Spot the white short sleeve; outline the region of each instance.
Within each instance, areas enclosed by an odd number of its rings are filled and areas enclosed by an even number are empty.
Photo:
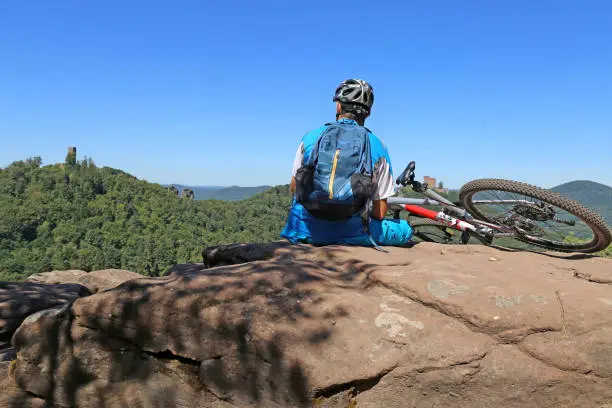
[[[373,178],[374,186],[374,200],[383,200],[389,198],[395,194],[393,176],[390,170],[389,165],[386,159],[382,157],[375,167],[374,172]]]
[[[293,164],[292,173],[292,177],[295,177],[297,171],[301,166],[304,153],[304,144],[305,143],[301,142],[296,152]]]

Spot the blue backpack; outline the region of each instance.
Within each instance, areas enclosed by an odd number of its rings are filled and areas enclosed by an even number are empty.
[[[302,164],[296,174],[296,201],[300,203],[316,218],[333,221],[346,219],[361,212],[365,228],[369,231],[369,207],[373,192],[371,151],[370,146],[369,129],[353,123],[337,122],[326,124],[326,128],[316,141],[309,157],[304,157]]]

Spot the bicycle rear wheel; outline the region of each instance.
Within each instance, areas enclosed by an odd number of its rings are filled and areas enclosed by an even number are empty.
[[[497,179],[480,179],[466,183],[460,190],[459,199],[463,207],[469,211],[475,218],[508,227],[515,232],[513,238],[533,245],[557,251],[590,253],[602,250],[609,246],[612,239],[610,229],[598,214],[575,201],[562,196],[560,194],[521,182]]]

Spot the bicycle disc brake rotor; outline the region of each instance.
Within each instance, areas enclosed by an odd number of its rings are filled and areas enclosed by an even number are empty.
[[[501,222],[506,225],[515,228],[518,232],[539,235],[543,235],[546,231],[539,225],[535,222],[544,222],[556,219],[555,218],[555,211],[553,207],[541,202],[539,203],[522,203],[514,206],[510,214],[505,217]]]
[[[545,221],[554,220],[555,212],[553,207],[544,203],[528,203],[526,204],[520,204],[516,205],[513,209],[514,213],[533,221]]]

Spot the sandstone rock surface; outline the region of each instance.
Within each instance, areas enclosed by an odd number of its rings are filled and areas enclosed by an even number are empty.
[[[308,250],[309,246],[305,245],[293,245],[287,242],[284,241],[280,242],[274,242],[266,244],[244,244],[238,243],[234,244],[213,246],[205,248],[202,253],[203,261],[203,266],[208,268],[217,266],[232,265],[269,259],[283,255],[294,256],[296,251],[301,251]]]
[[[89,295],[90,291],[86,287],[76,284],[66,284],[50,285],[37,283],[19,282],[0,282],[0,361],[12,356],[11,343],[11,337],[15,331],[26,317],[38,311],[72,302],[79,297]]]
[[[118,269],[107,269],[103,270],[99,270],[90,272],[78,278],[78,283],[87,287],[94,293],[111,289],[127,281],[137,279],[143,278],[143,275],[130,271]]]
[[[49,408],[49,405],[42,399],[33,396],[18,388],[10,372],[11,370],[11,362],[0,362],[0,408]]]
[[[222,407],[237,406],[390,407],[604,407],[612,403],[612,286],[583,277],[604,276],[612,269],[612,261],[597,258],[574,260],[571,256],[504,251],[482,246],[443,246],[424,243],[409,249],[394,248],[389,255],[365,248],[336,247],[280,246],[259,250],[266,260],[257,260],[252,245],[245,256],[238,244],[222,258],[239,260],[239,264],[204,269],[206,265],[192,264],[174,269],[167,277],[130,280],[115,288],[28,316],[13,337],[17,355],[13,374],[20,393],[59,407]]]
[[[38,283],[53,284],[79,283],[79,278],[87,274],[87,272],[80,270],[64,270],[62,271],[54,271],[38,273],[30,275],[26,280],[26,282]]]
[[[88,272],[77,270],[56,271],[34,274],[28,277],[26,281],[28,282],[52,284],[61,284],[74,283],[82,285],[86,287],[93,293],[106,290],[113,288],[126,281],[136,279],[142,278],[143,276],[134,272],[118,269],[106,269]]]

